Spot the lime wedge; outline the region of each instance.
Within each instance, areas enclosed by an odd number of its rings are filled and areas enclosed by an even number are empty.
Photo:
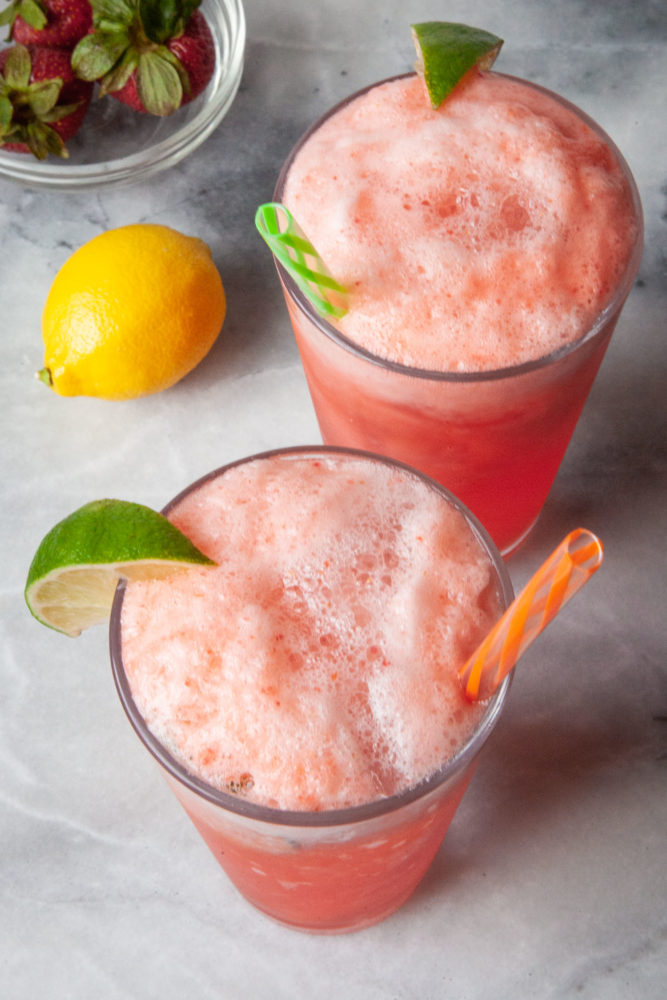
[[[29,569],[25,590],[26,603],[33,616],[43,624],[74,637],[88,627],[108,620],[117,584],[121,577],[132,580],[163,577],[195,565],[215,565],[164,516],[145,506],[127,501],[105,499],[88,503],[54,526],[40,543]]]
[[[437,109],[466,73],[474,66],[489,70],[499,53],[503,40],[484,30],[457,23],[433,21],[410,25],[418,58],[415,68],[424,81],[433,108]]]

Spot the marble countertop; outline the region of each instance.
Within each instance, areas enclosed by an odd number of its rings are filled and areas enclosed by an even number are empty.
[[[667,664],[665,632],[667,476],[665,219],[667,12],[658,0],[514,0],[452,0],[447,5],[421,0],[247,0],[248,40],[244,79],[230,114],[195,155],[146,184],[79,194],[42,192],[0,180],[0,269],[3,291],[2,437],[3,465],[0,746],[0,994],[8,1000],[75,1000],[340,997],[352,1000],[571,998],[587,1000],[657,1000],[664,997],[667,972]],[[570,528],[583,524],[599,534],[606,546],[605,567],[524,657],[509,704],[436,861],[413,899],[389,921],[355,935],[315,938],[282,928],[252,910],[228,883],[132,733],[113,690],[104,629],[92,629],[75,642],[36,626],[22,602],[25,573],[37,543],[55,521],[91,498],[112,495],[160,507],[192,479],[234,458],[276,446],[317,442],[320,438],[271,261],[252,225],[255,206],[270,198],[279,166],[299,134],[330,104],[371,81],[409,69],[414,59],[408,23],[436,18],[479,24],[507,39],[499,67],[559,91],[597,119],[623,150],[639,184],[646,216],[646,249],[640,273],[537,529],[508,567],[519,586]],[[207,241],[227,288],[229,309],[222,337],[197,370],[168,392],[124,404],[56,397],[32,376],[42,363],[40,319],[44,298],[58,268],[75,248],[105,229],[137,221],[161,222]]]

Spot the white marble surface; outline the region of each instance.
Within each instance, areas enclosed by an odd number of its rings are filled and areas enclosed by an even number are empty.
[[[0,996],[9,1000],[74,1000],[340,997],[356,1000],[553,998],[659,1000],[667,982],[667,694],[665,606],[667,344],[665,338],[666,9],[660,0],[515,0],[514,4],[483,0],[247,0],[248,48],[243,84],[228,119],[192,158],[146,185],[79,195],[36,192],[0,180],[3,361],[0,370],[3,464],[0,745]],[[525,657],[509,705],[435,864],[413,900],[389,921],[359,934],[334,938],[308,937],[274,925],[240,900],[184,816],[135,738],[114,695],[103,628],[71,641],[34,624],[23,605],[22,588],[34,547],[53,522],[90,498],[112,495],[160,506],[197,475],[251,451],[320,439],[270,260],[253,228],[254,208],[269,197],[280,163],[303,128],[335,100],[375,79],[408,69],[414,59],[407,24],[433,17],[484,25],[507,39],[499,68],[534,79],[577,102],[613,135],[635,172],[646,211],[646,250],[641,272],[538,528],[509,568],[518,585],[570,528],[582,523],[602,536],[608,557],[602,570]],[[32,377],[41,362],[40,313],[52,276],[74,248],[106,228],[137,221],[163,222],[207,240],[227,286],[230,309],[222,338],[197,371],[167,393],[126,404],[55,397]]]

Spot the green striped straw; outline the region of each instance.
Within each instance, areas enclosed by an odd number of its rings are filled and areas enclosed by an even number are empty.
[[[259,206],[255,218],[256,227],[274,255],[322,317],[342,317],[348,310],[346,289],[333,278],[319,255],[287,208],[280,203],[266,203]],[[335,293],[332,300],[331,292]]]

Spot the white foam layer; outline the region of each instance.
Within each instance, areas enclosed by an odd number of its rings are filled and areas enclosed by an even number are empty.
[[[494,369],[540,357],[582,336],[613,294],[638,232],[627,181],[606,144],[578,117],[552,99],[517,82],[492,74],[474,74],[434,112],[417,77],[378,86],[327,121],[302,148],[289,173],[283,198],[332,271],[351,294],[351,311],[338,324],[348,337],[378,355],[413,366],[441,370]]]
[[[432,773],[470,734],[480,711],[466,704],[455,672],[498,616],[498,600],[489,559],[459,513],[412,475],[394,472],[375,462],[302,459],[267,460],[237,466],[184,500],[171,519],[219,564],[217,568],[129,586],[123,608],[123,658],[135,699],[153,732],[192,769],[217,787],[236,789],[265,804],[297,809],[339,808],[390,794]]]

